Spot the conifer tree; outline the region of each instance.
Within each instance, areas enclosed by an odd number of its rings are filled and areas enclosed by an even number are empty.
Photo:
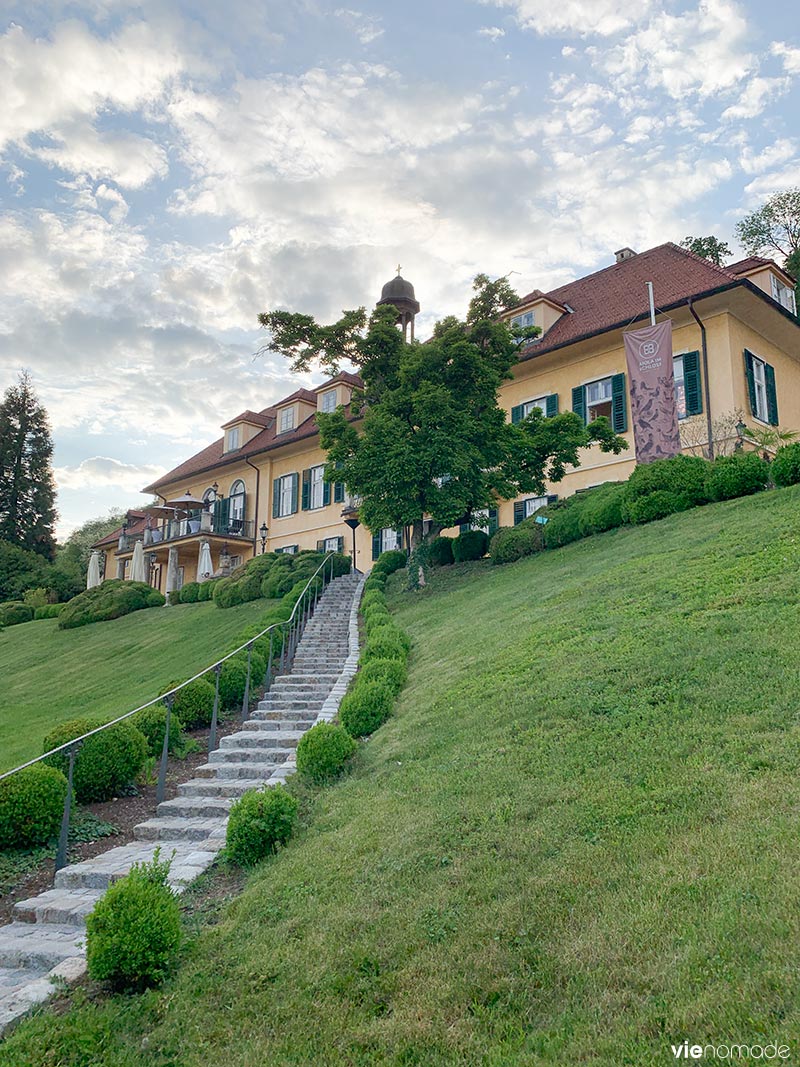
[[[56,518],[54,484],[51,464],[53,447],[47,414],[34,392],[29,374],[22,371],[17,384],[8,389],[0,406],[0,539],[22,548],[34,551],[48,559],[53,559],[55,547],[54,523]]]

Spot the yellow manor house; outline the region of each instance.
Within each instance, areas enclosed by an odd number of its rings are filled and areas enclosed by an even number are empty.
[[[518,325],[539,327],[542,333],[522,350],[513,378],[501,388],[500,402],[514,422],[538,405],[548,416],[571,408],[588,422],[604,414],[629,442],[629,450],[617,456],[586,448],[580,466],[552,488],[550,499],[630,476],[636,461],[629,406],[623,332],[649,322],[648,282],[653,283],[658,321],[672,320],[675,391],[685,451],[707,454],[731,443],[719,440],[741,419],[750,427],[800,429],[800,324],[795,307],[794,280],[773,261],[753,256],[722,268],[669,242],[641,254],[624,247],[609,267],[545,293],[535,288],[506,316]],[[124,526],[95,545],[105,555],[104,577],[128,577],[136,541],[142,542],[151,584],[163,591],[229,571],[259,552],[310,549],[352,551],[356,502],[348,498],[343,485],[323,482],[326,454],[320,449],[315,415],[348,403],[359,376],[344,372],[311,390],[302,388],[259,412],[246,410],[222,425],[223,436],[143,490],[163,502],[163,510],[131,511]],[[489,531],[521,521],[549,501],[545,496],[505,501],[475,520]],[[381,551],[403,545],[403,531],[383,530],[373,535],[361,525],[355,531],[356,567],[366,571]],[[385,285],[380,302],[397,306],[399,326],[414,339],[414,319],[419,310],[412,285],[399,276]]]

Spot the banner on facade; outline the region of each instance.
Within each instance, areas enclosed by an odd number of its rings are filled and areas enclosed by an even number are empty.
[[[637,462],[648,462],[677,455],[681,449],[674,385],[671,320],[623,334],[629,375],[631,411]]]

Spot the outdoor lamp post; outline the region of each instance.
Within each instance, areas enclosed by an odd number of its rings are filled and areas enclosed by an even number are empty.
[[[744,443],[744,435],[747,429],[746,425],[741,418],[737,422],[735,427],[737,435],[737,440],[734,447],[736,451],[741,451]]]
[[[357,509],[352,508],[345,508],[342,513],[343,522],[352,530],[353,545],[352,556],[352,563],[354,572],[359,572],[356,563],[356,530],[360,524]]]
[[[266,548],[266,544],[268,532],[268,528],[266,523],[262,523],[259,532],[261,543],[261,551],[264,555]]]

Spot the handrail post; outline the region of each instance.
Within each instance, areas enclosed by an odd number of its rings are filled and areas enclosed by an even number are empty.
[[[247,669],[246,682],[242,706],[242,719],[246,720],[249,710],[249,704],[251,677],[251,662],[253,642],[247,645],[248,656],[247,657]]]
[[[167,694],[164,698],[166,709],[165,731],[160,764],[156,796],[157,805],[164,801],[167,764],[169,748],[169,737],[172,707],[174,702],[174,694]]]
[[[219,699],[219,688],[222,665],[218,663],[213,668],[215,676],[215,694],[209,738],[208,750],[210,754],[216,747],[216,740],[218,721]]]
[[[80,744],[76,744],[68,750],[69,759],[67,781],[68,785],[65,798],[58,846],[55,863],[55,873],[61,870],[67,863],[68,838],[73,786],[74,763]]]
[[[281,624],[281,642],[280,665],[280,672],[283,673],[285,666],[285,657],[286,635],[285,622]]]
[[[269,638],[269,652],[267,668],[264,681],[264,685],[265,693],[271,687],[273,659],[273,633],[270,631]]]

